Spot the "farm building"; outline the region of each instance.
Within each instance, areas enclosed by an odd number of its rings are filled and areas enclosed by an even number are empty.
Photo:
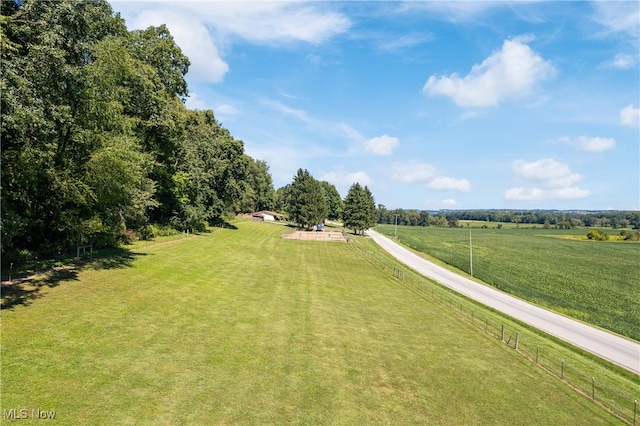
[[[285,219],[283,215],[274,212],[268,211],[259,211],[261,212],[256,212],[252,214],[252,219],[255,221],[273,221],[277,220],[280,221]]]

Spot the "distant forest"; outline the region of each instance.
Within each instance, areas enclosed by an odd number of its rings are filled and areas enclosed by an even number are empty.
[[[397,209],[389,210],[383,205],[378,205],[377,212],[377,223],[384,224],[395,224],[409,226],[442,226],[459,227],[459,220],[471,220],[502,223],[508,223],[532,225],[540,225],[544,227],[560,229],[571,229],[577,227],[606,227],[615,229],[626,228],[640,229],[640,211],[568,211],[546,210],[483,210],[441,211],[437,212],[413,209],[409,210]]]

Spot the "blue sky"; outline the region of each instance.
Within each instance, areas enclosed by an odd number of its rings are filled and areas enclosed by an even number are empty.
[[[276,189],[291,182],[297,168],[306,168],[317,179],[332,182],[344,197],[353,181],[369,186],[377,202],[389,208],[444,209],[640,209],[640,14],[638,1],[478,2],[345,2],[111,1],[112,7],[126,20],[129,30],[166,23],[177,43],[192,62],[187,78],[191,95],[186,106],[196,109],[213,109],[217,119],[245,144],[246,153],[269,164]]]

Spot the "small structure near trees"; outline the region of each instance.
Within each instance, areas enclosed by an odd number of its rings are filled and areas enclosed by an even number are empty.
[[[257,221],[281,221],[285,219],[284,215],[275,212],[269,211],[259,211],[261,212],[256,212],[252,214],[252,220]]]

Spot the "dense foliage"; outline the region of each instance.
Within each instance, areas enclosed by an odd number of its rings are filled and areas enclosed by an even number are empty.
[[[327,216],[327,203],[324,190],[322,184],[310,175],[307,169],[298,169],[296,174],[290,187],[288,199],[288,210],[291,219],[303,228],[308,228],[323,223]]]
[[[78,244],[114,245],[134,235],[145,237],[153,233],[152,223],[169,225],[179,230],[199,229],[227,212],[250,211],[274,206],[275,196],[267,165],[245,155],[243,144],[218,123],[212,111],[190,111],[183,105],[188,92],[185,78],[190,64],[164,25],[128,32],[125,23],[104,0],[81,1],[50,1],[3,2],[0,20],[2,137],[2,255],[4,263],[27,258],[34,254],[52,254],[70,249]]]
[[[274,200],[275,209],[280,212],[286,212],[291,219],[303,228],[307,228],[324,223],[326,219],[333,220],[338,220],[342,219],[343,202],[337,189],[333,184],[325,181],[318,181],[306,170],[299,169],[294,177],[292,183],[284,186],[275,191]]]
[[[334,185],[329,183],[325,181],[320,181],[321,184],[324,191],[325,198],[327,205],[327,218],[330,220],[340,220],[342,217],[343,207],[343,202],[337,189]]]
[[[374,198],[367,186],[362,187],[359,183],[354,183],[350,188],[348,193],[344,201],[343,220],[344,226],[350,229],[353,229],[356,234],[360,232],[364,233],[365,230],[375,225],[376,221],[376,211]]]
[[[377,208],[377,224],[395,224],[413,226],[444,226],[457,227],[459,220],[472,220],[501,223],[509,223],[529,225],[541,225],[545,227],[560,229],[570,229],[583,226],[588,227],[594,227],[629,228],[640,229],[640,211],[604,211],[582,212],[536,210],[532,211],[516,210],[473,210],[437,212],[398,209],[389,210],[381,203]]]

